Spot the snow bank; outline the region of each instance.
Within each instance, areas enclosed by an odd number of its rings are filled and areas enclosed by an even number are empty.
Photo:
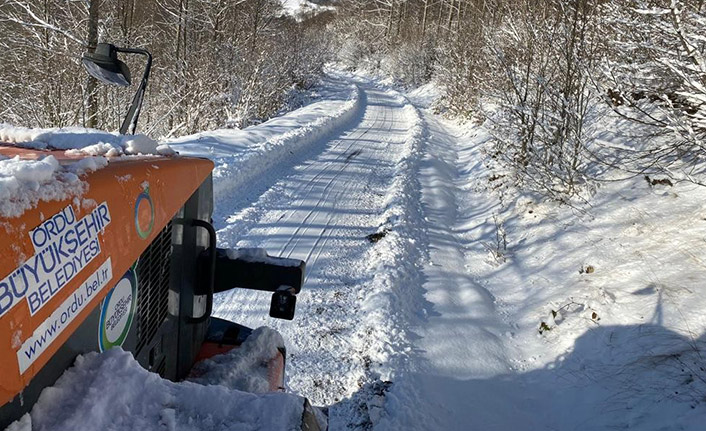
[[[26,148],[40,149],[66,150],[67,154],[76,155],[108,156],[129,155],[171,155],[175,153],[168,145],[160,144],[145,135],[121,135],[117,133],[111,133],[89,128],[73,127],[43,129],[18,127],[6,124],[0,124],[0,143],[20,144]]]
[[[108,163],[104,157],[91,157],[62,165],[53,156],[49,155],[40,160],[24,160],[17,156],[10,158],[0,158],[0,217],[5,218],[19,217],[25,211],[36,206],[39,201],[63,200],[82,195],[87,190],[87,184],[80,180],[79,176],[85,173],[94,171],[103,167]]]
[[[241,130],[221,130],[184,137],[170,141],[170,145],[182,154],[210,158],[214,160],[216,166],[213,172],[214,188],[214,199],[216,203],[230,202],[234,193],[245,193],[268,174],[277,173],[290,165],[309,149],[346,125],[359,116],[363,106],[360,91],[356,85],[347,86],[348,92],[347,101],[342,102],[327,100],[309,105],[281,117],[274,118],[264,123]]]
[[[253,393],[265,393],[269,391],[268,368],[268,362],[278,354],[278,349],[284,347],[284,342],[280,334],[276,331],[267,327],[260,327],[252,332],[241,346],[224,354],[215,356],[198,363],[194,367],[189,381],[206,385],[221,385],[228,388]]]
[[[90,431],[99,430],[126,431],[139,430],[143,431],[260,430],[299,430],[302,419],[304,400],[297,396],[283,393],[253,394],[230,389],[222,385],[204,385],[191,382],[171,382],[145,370],[136,362],[130,353],[117,348],[99,354],[94,352],[77,358],[75,366],[66,371],[54,386],[44,390],[31,413],[9,427],[9,431]],[[264,331],[261,336],[268,338],[268,334]]]
[[[389,340],[400,340],[400,334],[404,332],[408,322],[396,320],[403,316],[409,315],[420,308],[419,301],[423,299],[421,292],[409,288],[420,285],[419,263],[424,256],[426,239],[421,228],[420,186],[417,179],[418,169],[423,150],[425,127],[419,112],[410,103],[404,107],[405,114],[411,126],[395,169],[396,173],[385,197],[385,211],[381,216],[378,232],[385,232],[383,238],[369,251],[367,272],[372,275],[371,281],[365,281],[367,293],[362,308],[366,315],[367,326],[374,329],[374,336],[366,335],[367,328],[361,328],[361,335],[374,347],[370,350],[377,352],[377,356],[371,359],[386,366],[377,370],[384,380],[392,380],[395,374],[396,363],[394,357],[403,347]],[[389,310],[399,310],[390,314]]]
[[[441,89],[436,82],[430,82],[414,89],[407,93],[406,96],[415,107],[422,108],[432,108],[436,102],[441,96]]]
[[[359,429],[376,429],[387,413],[388,408],[386,399],[388,391],[395,387],[397,378],[404,369],[411,346],[408,332],[411,318],[425,306],[423,292],[419,287],[423,282],[420,269],[426,257],[427,243],[420,200],[421,188],[418,179],[419,165],[424,152],[426,128],[418,110],[400,95],[407,124],[407,136],[401,147],[392,178],[384,198],[384,210],[378,220],[378,235],[380,239],[366,252],[364,274],[357,289],[362,297],[361,313],[365,316],[354,335],[356,345],[363,346],[369,361],[369,368],[362,380],[365,384],[352,397],[337,405],[334,414],[339,421],[342,417],[347,422],[338,425],[362,424]]]
[[[293,154],[303,151],[309,146],[314,144],[342,127],[358,115],[361,105],[360,89],[354,87],[350,100],[335,111],[321,117],[311,122],[303,124],[296,128],[281,135],[274,136],[253,149],[244,156],[236,169],[231,169],[226,181],[214,181],[214,197],[217,199],[231,191],[241,188],[265,172],[275,169],[282,161],[291,158]]]

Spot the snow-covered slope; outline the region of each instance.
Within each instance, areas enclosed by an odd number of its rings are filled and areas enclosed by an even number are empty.
[[[375,429],[581,429],[700,430],[706,418],[706,373],[702,350],[706,347],[703,286],[706,270],[702,256],[706,250],[705,188],[690,183],[654,184],[642,176],[618,180],[619,174],[598,186],[588,206],[572,207],[522,193],[505,180],[486,152],[489,137],[482,127],[459,129],[426,113],[424,117],[429,140],[420,171],[429,261],[421,271],[427,304],[420,318],[407,329],[414,346],[397,372]],[[631,124],[605,122],[604,139],[620,139],[610,131],[619,130],[623,136]]]

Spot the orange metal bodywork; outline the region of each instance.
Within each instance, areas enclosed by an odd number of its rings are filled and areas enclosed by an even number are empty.
[[[62,201],[44,201],[18,218],[0,219],[0,343],[0,405],[7,403],[19,394],[59,348],[100,303],[113,286],[138,258],[143,251],[211,173],[213,166],[211,161],[191,158],[146,156],[111,158],[107,167],[81,177],[89,186],[87,191],[80,197]],[[95,234],[100,250],[96,255],[96,248],[85,252],[94,256],[69,279],[58,272],[49,274],[55,278],[52,290],[41,289],[45,302],[31,314],[29,292],[38,290],[24,265],[33,260],[37,269],[38,242],[43,238],[42,233],[32,240],[32,230],[58,231],[62,221],[57,219],[56,226],[45,223],[62,212],[73,212],[76,221],[92,215],[96,226],[85,224],[82,229],[102,229]],[[24,343],[39,338],[58,308],[64,305],[82,288],[89,288],[91,275],[109,266],[113,275],[95,295],[89,295],[86,304],[61,328],[61,332],[44,344],[44,350],[33,359],[23,372],[19,363]],[[0,145],[0,155],[36,159],[51,154],[61,161],[76,158],[65,156],[63,151],[38,151]],[[65,239],[75,241],[80,234],[78,227],[75,233]],[[12,296],[7,296],[7,288],[14,289]],[[58,250],[55,259],[64,259]],[[60,247],[66,247],[66,243],[59,239]],[[25,296],[16,294],[25,290]]]

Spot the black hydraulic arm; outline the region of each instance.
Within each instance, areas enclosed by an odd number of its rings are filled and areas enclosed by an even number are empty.
[[[299,293],[303,285],[305,273],[305,261],[268,256],[262,249],[259,255],[254,256],[250,253],[243,253],[237,250],[218,249],[216,251],[216,257],[214,283],[214,292],[221,292],[236,288],[242,288],[273,292],[277,291],[281,286],[287,286],[294,289],[295,293]]]

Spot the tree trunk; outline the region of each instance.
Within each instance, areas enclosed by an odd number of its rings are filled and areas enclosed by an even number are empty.
[[[422,20],[421,27],[421,39],[424,40],[426,27],[427,17],[429,5],[429,0],[424,0],[424,4]]]
[[[451,31],[451,27],[452,25],[455,2],[454,0],[451,0],[449,7],[449,11],[447,21],[447,25],[446,27],[449,32]]]
[[[90,128],[98,128],[98,116],[97,80],[89,75],[86,87],[87,97],[87,101],[86,106],[87,116],[85,125]],[[98,40],[99,5],[101,0],[90,0],[89,6],[88,29],[88,50],[91,51],[95,50]]]
[[[443,7],[443,1],[439,0],[438,5],[439,3],[439,9],[437,19],[436,38],[438,39],[442,25]]]
[[[394,11],[395,13],[394,5],[394,1],[390,3],[390,12],[388,17],[388,21],[385,33],[386,38],[389,40],[389,39],[392,35],[392,28],[394,17]]]

